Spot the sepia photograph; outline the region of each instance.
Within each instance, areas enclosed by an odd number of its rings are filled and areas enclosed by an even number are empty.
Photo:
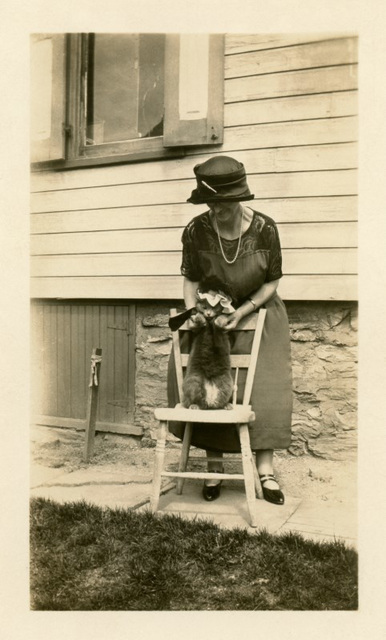
[[[32,33],[30,37],[30,337],[31,343],[30,608],[36,611],[358,611],[357,453],[358,401],[358,95],[358,34],[354,31],[161,33],[141,31]]]

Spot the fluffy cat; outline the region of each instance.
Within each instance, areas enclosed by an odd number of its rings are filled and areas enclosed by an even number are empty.
[[[185,408],[200,409],[214,409],[233,408],[230,403],[233,387],[230,360],[230,341],[229,334],[221,329],[215,322],[222,323],[224,313],[232,313],[231,299],[220,291],[204,290],[200,289],[197,293],[196,309],[199,314],[200,323],[196,329],[188,361],[187,369],[183,384],[183,404]]]

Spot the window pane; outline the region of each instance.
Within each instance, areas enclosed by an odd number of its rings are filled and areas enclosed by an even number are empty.
[[[122,141],[146,137],[159,136],[163,134],[164,88],[164,47],[165,36],[161,34],[89,34],[87,82],[87,144],[97,144]]]

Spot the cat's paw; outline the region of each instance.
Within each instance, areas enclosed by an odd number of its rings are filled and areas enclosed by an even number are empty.
[[[199,410],[199,408],[198,404],[190,404],[189,409],[195,410]]]
[[[224,408],[224,409],[229,410],[233,410],[234,408],[233,404],[229,402],[229,403],[226,404]]]
[[[205,316],[200,312],[194,313],[191,317],[192,328],[194,328],[198,329],[206,325],[207,322]]]

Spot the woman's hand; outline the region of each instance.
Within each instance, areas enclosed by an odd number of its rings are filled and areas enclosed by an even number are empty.
[[[217,317],[214,322],[216,326],[225,331],[229,331],[234,330],[240,321],[242,317],[241,313],[237,310],[228,315],[222,314]]]

